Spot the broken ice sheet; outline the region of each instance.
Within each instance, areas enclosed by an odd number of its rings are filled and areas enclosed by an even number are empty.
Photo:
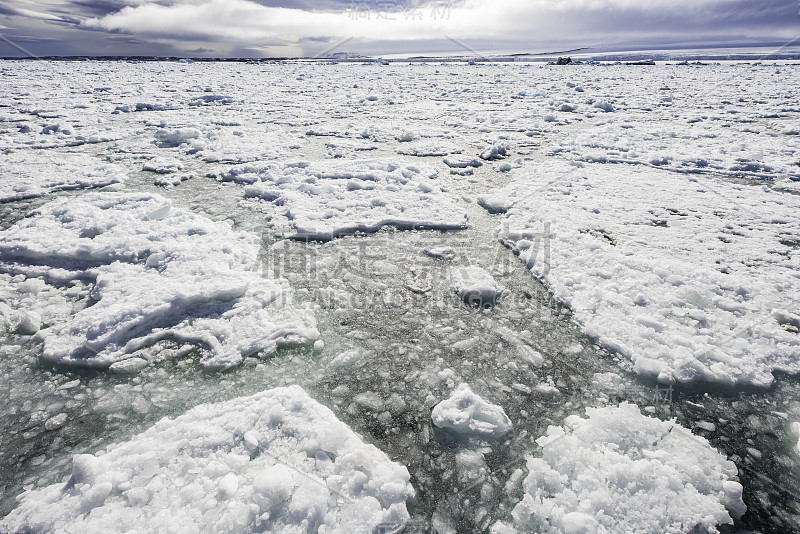
[[[0,235],[0,269],[22,283],[39,277],[49,284],[61,287],[76,281],[88,282],[92,288],[83,306],[65,323],[50,324],[48,316],[40,320],[49,326],[38,333],[44,342],[42,359],[60,364],[105,368],[121,364],[139,350],[164,339],[196,344],[203,351],[202,365],[211,368],[226,368],[236,365],[247,355],[258,352],[272,353],[281,345],[308,345],[319,337],[312,312],[294,308],[288,284],[283,280],[266,278],[256,271],[259,240],[253,235],[233,233],[227,223],[211,221],[181,209],[174,209],[166,198],[150,194],[97,193],[47,204]]]

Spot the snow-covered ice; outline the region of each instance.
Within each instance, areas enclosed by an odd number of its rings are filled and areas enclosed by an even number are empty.
[[[298,238],[327,239],[355,232],[374,232],[385,226],[404,228],[461,229],[467,225],[467,213],[449,196],[444,192],[436,178],[437,171],[429,167],[415,165],[401,160],[336,160],[323,162],[267,163],[261,162],[235,166],[220,173],[221,180],[246,184],[245,196],[271,202],[276,208],[275,216],[287,224],[287,235]]]
[[[487,196],[489,204],[508,206],[500,238],[515,250],[531,271],[549,286],[557,298],[568,304],[585,331],[607,346],[630,357],[638,372],[658,376],[660,380],[685,382],[700,380],[761,385],[771,384],[773,371],[800,372],[800,337],[781,326],[800,324],[800,256],[792,242],[800,232],[800,197],[754,185],[733,183],[712,177],[687,178],[683,175],[650,168],[552,162],[520,170],[512,184]]]
[[[0,202],[40,196],[55,191],[102,187],[107,185],[124,182],[127,177],[127,173],[124,167],[104,162],[97,158],[81,153],[59,152],[43,150],[22,150],[3,155],[0,167]]]
[[[166,418],[129,441],[109,446],[105,451],[74,456],[71,477],[65,482],[21,494],[18,507],[0,522],[2,532],[78,533],[147,532],[186,533],[208,531],[237,533],[268,532],[373,533],[378,527],[400,530],[409,518],[405,502],[415,494],[406,468],[393,462],[373,445],[366,444],[328,409],[314,401],[300,387],[279,388],[217,404],[201,405],[174,419]]]
[[[474,392],[467,383],[462,383],[454,390],[449,398],[440,402],[432,410],[432,421],[437,427],[450,429],[466,436],[491,437],[502,437],[513,429],[512,423],[501,406],[490,403]]]
[[[199,345],[205,367],[225,368],[238,364],[245,356],[257,352],[272,353],[282,344],[310,344],[318,337],[312,313],[292,307],[290,291],[284,281],[265,278],[257,271],[258,239],[250,235],[234,233],[225,222],[214,222],[173,206],[166,198],[150,194],[95,193],[47,204],[10,229],[0,233],[0,270],[13,276],[13,284],[43,283],[62,288],[62,295],[86,285],[75,313],[40,318],[47,328],[38,332],[44,343],[42,358],[55,363],[105,368],[123,365],[138,350],[165,339]]]
[[[800,421],[797,380],[780,372],[798,373],[797,202],[800,180],[797,66],[772,64],[544,65],[525,61],[373,64],[322,62],[101,62],[3,61],[0,116],[0,404],[5,406],[0,422],[0,516],[14,509],[16,494],[40,491],[66,475],[73,455],[100,450],[199,404],[301,383],[358,433],[412,473],[417,494],[407,531],[485,532],[498,522],[515,523],[511,511],[523,497],[524,458],[539,455],[532,439],[589,406],[615,406],[626,400],[697,433],[737,464],[748,513],[736,522],[735,531],[791,532],[800,514],[792,421]],[[431,410],[464,382],[488,398],[490,426],[514,428],[498,436],[436,427]],[[479,267],[478,286],[499,303],[492,309],[465,306],[453,284],[455,272]],[[253,486],[238,473],[217,474],[206,497],[216,514],[217,499]],[[650,496],[644,512],[666,510],[690,488],[678,483]],[[590,530],[603,519],[579,509],[565,512],[563,530]],[[653,405],[653,377],[676,382],[672,406]],[[726,522],[718,488],[699,497],[710,506],[709,527]],[[659,450],[655,459],[680,471],[672,480],[684,481],[693,452],[671,458]],[[696,467],[712,475],[720,457],[698,453]],[[739,486],[728,476],[725,489],[734,517]],[[637,416],[618,411],[620,422],[639,428]],[[579,474],[593,454],[571,456]],[[453,421],[481,422],[453,407]],[[198,373],[197,361],[227,373]],[[74,366],[109,367],[112,372],[87,372]],[[78,477],[92,466],[77,460]]]
[[[496,524],[491,531],[495,534],[511,534],[522,532],[577,534],[598,534],[626,532],[675,533],[718,532],[716,526],[730,524],[747,510],[742,500],[742,486],[735,479],[738,469],[703,438],[695,435],[675,422],[643,416],[636,405],[625,404],[587,409],[587,417],[569,416],[563,426],[550,426],[545,435],[535,441],[541,448],[541,457],[528,458],[528,475],[524,481],[524,496],[514,509],[512,524]]]

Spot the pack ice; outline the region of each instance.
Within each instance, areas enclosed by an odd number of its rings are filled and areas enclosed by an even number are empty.
[[[587,418],[574,415],[567,418],[563,427],[552,426],[535,442],[543,449],[541,458],[529,458],[523,499],[513,508],[513,524],[497,523],[492,530],[493,534],[515,534],[519,532],[531,532],[555,534],[607,534],[625,532],[679,533],[702,532],[717,533],[717,525],[731,524],[747,510],[742,500],[742,485],[732,479],[738,474],[736,466],[713,448],[706,439],[695,435],[675,422],[643,416],[636,405],[624,403],[618,406],[586,409]]]
[[[15,284],[30,284],[29,280],[61,288],[62,308],[64,295],[74,300],[75,312],[65,314],[42,305],[41,323],[46,327],[37,334],[44,340],[42,359],[60,364],[107,368],[137,367],[146,364],[136,352],[165,339],[198,346],[203,355],[202,365],[212,368],[227,368],[238,364],[246,355],[262,351],[269,354],[284,344],[308,344],[319,338],[312,312],[294,309],[286,280],[264,278],[257,270],[259,245],[257,236],[233,232],[226,222],[214,222],[181,209],[174,209],[166,198],[152,194],[94,193],[48,203],[0,235],[0,271],[7,274]]]
[[[400,160],[337,160],[337,161],[278,163],[259,162],[234,166],[220,173],[221,180],[246,184],[245,195],[271,202],[277,208],[275,218],[288,226],[287,233],[296,238],[327,239],[355,232],[374,232],[385,226],[405,228],[458,229],[466,227],[467,217],[465,210],[443,191],[436,178],[437,171],[432,168],[410,164]]]
[[[552,161],[535,169],[527,168],[507,187],[487,195],[486,202],[507,207],[500,236],[559,299],[572,308],[574,316],[588,334],[632,359],[638,372],[658,376],[659,380],[684,382],[703,380],[734,384],[770,385],[773,371],[800,373],[800,265],[797,238],[800,233],[800,197],[757,185],[749,185],[708,177],[695,177],[650,168],[626,166],[621,172],[616,166]]]
[[[100,187],[125,181],[127,177],[125,169],[120,166],[102,162],[97,158],[81,153],[56,152],[44,150],[24,150],[4,154],[0,168],[0,202],[15,200],[39,196],[54,191]]]
[[[26,492],[18,497],[19,504],[0,524],[2,532],[80,533],[149,532],[195,533],[208,531],[237,533],[268,532],[373,533],[378,527],[401,531],[407,520],[406,500],[414,495],[406,468],[390,461],[384,453],[364,442],[329,410],[309,397],[301,388],[292,385],[217,404],[200,405],[174,420],[167,418],[127,442],[114,445],[94,455],[75,455],[71,477],[64,483]]]

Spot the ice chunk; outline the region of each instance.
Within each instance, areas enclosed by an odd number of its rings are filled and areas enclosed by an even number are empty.
[[[441,246],[437,247],[430,247],[423,250],[426,255],[433,258],[447,261],[451,261],[456,258],[457,254],[456,250],[451,247],[445,246]]]
[[[41,327],[41,316],[35,312],[26,312],[23,316],[16,328],[16,333],[23,335],[32,335],[39,331]]]
[[[479,159],[471,156],[449,156],[444,158],[444,162],[447,166],[451,168],[458,169],[472,167],[481,167],[483,164]]]
[[[175,158],[160,157],[156,157],[144,164],[142,170],[152,172],[159,174],[170,174],[179,171],[183,169],[183,165],[181,161]]]
[[[401,531],[409,517],[405,502],[415,494],[406,468],[390,461],[384,453],[364,442],[329,410],[309,397],[301,388],[296,386],[280,388],[218,404],[200,405],[174,420],[166,418],[129,441],[112,446],[94,455],[76,455],[70,482],[23,493],[18,500],[18,507],[0,522],[0,531],[11,533],[34,532],[202,532],[213,526],[214,532],[372,532],[391,524],[393,531]],[[283,414],[279,422],[264,415],[277,411]]]
[[[245,195],[270,202],[276,207],[275,222],[284,222],[286,235],[297,238],[328,239],[357,232],[374,232],[385,226],[404,228],[463,229],[467,223],[467,213],[449,196],[443,192],[437,179],[435,169],[411,165],[402,160],[338,160],[309,163],[301,162],[282,164],[261,162],[235,166],[221,174],[220,179],[246,184]]]
[[[470,266],[455,269],[452,273],[452,288],[466,304],[489,307],[495,305],[498,298],[504,290],[487,271],[477,266]]]
[[[537,442],[542,448],[542,457],[528,459],[528,475],[523,484],[525,493],[522,500],[512,511],[513,525],[495,525],[492,532],[592,532],[607,534],[622,532],[718,532],[717,525],[731,524],[747,510],[741,498],[742,486],[733,480],[738,469],[703,438],[696,436],[676,423],[643,416],[635,405],[624,403],[618,406],[586,409],[587,417],[570,416],[562,427],[551,426]]]
[[[800,422],[792,422],[791,427],[793,437],[797,440],[794,445],[793,450],[798,454],[800,454]]]
[[[501,213],[506,213],[513,205],[513,199],[504,194],[501,190],[491,190],[489,194],[485,195],[479,195],[477,199],[478,204],[489,212],[494,214]]]
[[[432,410],[432,421],[437,427],[450,429],[460,434],[487,437],[501,437],[512,430],[512,423],[501,407],[486,401],[477,394],[473,392],[468,384],[462,383],[456,389],[449,398],[437,404]]]
[[[158,144],[163,147],[176,147],[188,142],[193,139],[201,138],[202,132],[197,128],[180,128],[171,130],[163,129],[156,131],[155,138]]]
[[[507,156],[508,150],[505,144],[499,144],[488,148],[480,154],[480,158],[484,160],[496,160],[501,159]]]
[[[419,141],[413,142],[401,145],[395,150],[400,154],[420,157],[443,156],[447,156],[451,154],[459,153],[463,150],[459,146],[451,142],[433,139],[427,139]]]
[[[256,236],[234,233],[226,223],[216,223],[182,209],[175,209],[166,198],[149,194],[95,193],[49,203],[0,235],[0,272],[42,277],[56,287],[75,280],[89,281],[91,289],[87,302],[71,318],[46,330],[42,358],[62,364],[106,368],[117,363],[116,370],[129,371],[140,366],[120,364],[137,351],[164,339],[187,341],[200,347],[204,366],[225,369],[239,363],[244,356],[261,351],[272,354],[281,344],[312,344],[318,337],[312,313],[294,309],[284,281],[265,278],[256,272],[259,241]],[[31,333],[36,325],[33,317],[23,323],[21,333]]]

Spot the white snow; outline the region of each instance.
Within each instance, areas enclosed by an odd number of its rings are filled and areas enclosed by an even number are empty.
[[[461,229],[467,225],[467,213],[450,197],[442,191],[434,169],[410,164],[402,160],[331,160],[320,162],[271,163],[260,162],[235,166],[222,172],[219,179],[247,184],[244,195],[270,202],[276,207],[275,217],[286,225],[287,235],[298,238],[327,239],[355,232],[374,232],[385,226],[404,228]]]
[[[426,139],[415,142],[404,143],[397,147],[396,151],[400,154],[420,157],[445,156],[452,154],[460,153],[463,149],[457,144],[452,142],[444,141],[440,139]]]
[[[501,406],[493,404],[485,400],[479,395],[473,392],[468,384],[462,382],[453,392],[449,398],[440,402],[433,408],[432,415],[433,424],[440,428],[446,428],[466,436],[491,437],[497,438],[508,434],[513,428],[512,423]]]
[[[484,306],[492,306],[496,304],[497,300],[504,290],[487,271],[477,266],[473,265],[471,266],[457,268],[452,271],[452,288],[464,302],[471,305]]]
[[[22,150],[3,155],[0,167],[0,202],[39,196],[55,191],[100,187],[122,182],[128,178],[125,169],[118,165],[106,163],[87,154],[79,153],[58,152],[50,150]]]
[[[166,418],[141,434],[97,453],[78,455],[73,458],[72,476],[64,483],[26,492],[18,497],[19,506],[0,522],[2,532],[82,533],[149,532],[187,533],[208,531],[237,533],[268,532],[372,533],[379,527],[400,530],[409,518],[405,501],[414,495],[406,468],[390,461],[388,457],[373,446],[365,443],[327,408],[314,401],[300,387],[279,388],[217,404],[200,405],[174,420]]]
[[[155,157],[144,164],[141,170],[152,172],[159,174],[167,174],[174,173],[183,169],[183,163],[176,158],[162,157]]]
[[[286,281],[265,278],[256,271],[259,242],[255,236],[234,233],[225,222],[216,223],[181,209],[176,209],[162,196],[147,194],[95,193],[47,204],[0,235],[0,271],[18,275],[14,280],[23,284],[38,277],[68,293],[67,284],[88,283],[88,295],[71,318],[64,322],[62,305],[54,317],[42,317],[42,322],[57,321],[38,334],[44,340],[43,359],[64,364],[106,368],[130,358],[138,350],[162,340],[177,340],[198,344],[203,354],[202,364],[214,368],[226,368],[237,364],[250,353],[272,353],[282,344],[311,344],[318,337],[312,313],[294,309]],[[33,330],[35,320],[20,324],[25,331]]]
[[[574,166],[554,161],[521,171],[508,187],[487,196],[490,204],[509,206],[499,237],[516,251],[532,273],[546,283],[558,299],[570,306],[585,332],[632,359],[638,372],[658,376],[660,380],[685,382],[697,380],[763,385],[772,383],[772,371],[800,372],[800,336],[783,327],[800,324],[800,257],[792,243],[800,233],[800,196],[708,177],[699,178],[643,167],[590,164]]]
[[[738,469],[703,438],[695,435],[675,422],[643,416],[637,406],[624,403],[618,406],[586,409],[587,418],[574,415],[567,418],[563,427],[552,426],[536,442],[542,449],[541,458],[528,458],[528,475],[523,484],[524,496],[512,511],[513,525],[496,524],[491,531],[496,534],[524,532],[597,534],[627,532],[678,533],[705,532],[716,533],[719,525],[732,524],[732,517],[738,518],[747,510],[741,498],[743,487],[733,479]]]
[[[206,128],[200,136],[192,139],[188,139],[183,149],[209,163],[243,163],[267,159],[273,159],[287,154],[291,149],[298,148],[303,145],[304,141],[301,136],[291,135],[279,126],[271,125],[267,127],[235,127],[221,126]]]
[[[635,128],[631,128],[630,120],[621,120],[597,126],[550,145],[550,152],[587,162],[620,163],[658,167],[684,173],[713,173],[719,175],[742,176],[757,178],[800,177],[800,169],[795,165],[797,149],[800,143],[787,137],[785,133],[778,142],[775,130],[768,128],[744,132],[737,128],[720,128],[721,118],[713,117],[711,121],[674,120],[667,123],[648,124]]]

